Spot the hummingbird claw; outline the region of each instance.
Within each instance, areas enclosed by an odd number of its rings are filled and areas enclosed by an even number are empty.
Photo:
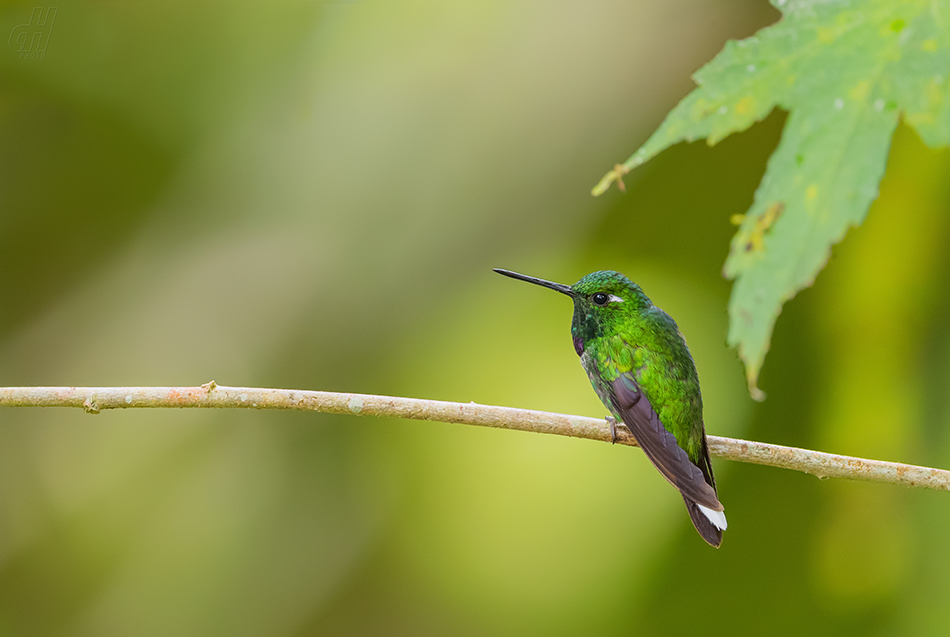
[[[615,445],[617,437],[616,434],[617,419],[609,415],[604,418],[609,426],[611,434],[611,443]]]

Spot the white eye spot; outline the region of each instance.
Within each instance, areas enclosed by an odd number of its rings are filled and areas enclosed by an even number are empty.
[[[612,302],[621,303],[624,301],[622,298],[612,294],[610,294],[607,302],[614,303]]]

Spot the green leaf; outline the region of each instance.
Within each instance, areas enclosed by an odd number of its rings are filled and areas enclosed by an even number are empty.
[[[841,240],[849,227],[861,223],[878,192],[891,138],[900,114],[930,146],[948,145],[950,136],[950,0],[874,0],[858,1],[772,0],[784,15],[780,21],[744,41],[729,41],[722,52],[694,75],[697,87],[667,117],[661,126],[633,156],[609,173],[593,191],[595,195],[605,192],[610,183],[675,143],[705,138],[710,145],[765,118],[776,106],[789,111],[781,141],[771,157],[751,208],[741,219],[723,274],[735,280],[729,307],[729,344],[737,347],[746,367],[750,391],[758,400],[765,396],[755,386],[781,306],[803,288],[810,286],[830,255],[831,246]]]

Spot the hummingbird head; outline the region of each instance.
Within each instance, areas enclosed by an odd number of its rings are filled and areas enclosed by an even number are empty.
[[[572,333],[575,350],[579,356],[583,353],[585,345],[592,339],[601,337],[606,333],[612,333],[626,321],[635,320],[639,313],[651,305],[650,301],[638,286],[621,273],[614,271],[599,271],[588,274],[572,286],[564,285],[502,269],[494,269],[497,273],[555,290],[571,297],[574,302],[574,312],[572,324]]]

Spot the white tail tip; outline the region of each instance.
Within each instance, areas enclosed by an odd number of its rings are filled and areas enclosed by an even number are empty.
[[[709,508],[699,504],[697,504],[698,508],[713,525],[720,530],[727,530],[727,521],[723,511],[715,511]]]

